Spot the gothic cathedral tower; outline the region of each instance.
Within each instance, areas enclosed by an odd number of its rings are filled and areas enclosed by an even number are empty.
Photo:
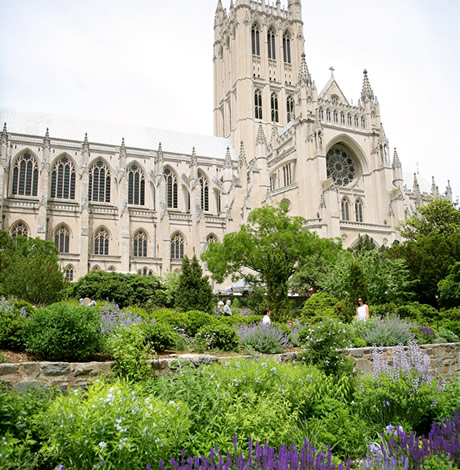
[[[266,137],[271,135],[273,126],[281,128],[294,119],[294,93],[301,66],[300,60],[304,50],[303,27],[300,0],[289,0],[287,10],[281,8],[280,0],[276,0],[276,6],[270,6],[263,0],[259,2],[251,0],[231,0],[229,13],[224,9],[220,0],[218,0],[214,28],[214,131],[216,136],[231,137],[234,148],[239,148],[242,140],[246,149],[254,149],[260,124]]]

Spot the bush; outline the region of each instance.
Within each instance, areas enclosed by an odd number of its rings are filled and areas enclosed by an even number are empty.
[[[275,354],[284,351],[290,344],[290,336],[289,331],[287,334],[283,332],[281,327],[277,325],[264,324],[258,323],[259,324],[241,325],[238,331],[240,345],[248,352],[256,351],[267,354]]]
[[[325,321],[310,327],[303,329],[299,334],[299,341],[304,346],[299,356],[308,363],[313,364],[328,374],[337,375],[345,362],[345,358],[342,349],[351,347],[351,343],[348,338],[347,331],[343,323],[333,319],[326,319]]]
[[[406,319],[410,319],[415,320],[420,323],[427,323],[432,324],[440,319],[440,315],[438,311],[433,307],[427,304],[421,304],[417,302],[411,302],[397,308],[397,313],[401,318]]]
[[[73,393],[59,396],[43,414],[40,419],[44,443],[42,452],[51,468],[60,463],[65,468],[86,469],[99,468],[104,461],[104,468],[145,468],[148,463],[155,463],[162,459],[166,461],[181,448],[190,425],[189,410],[181,401],[164,401],[146,394],[142,388],[120,382],[109,384],[99,382],[89,387],[88,393],[77,388]]]
[[[176,345],[177,339],[177,334],[173,328],[169,324],[165,323],[156,322],[148,324],[146,323],[142,324],[141,328],[144,333],[145,337],[145,342],[149,344],[150,348],[154,351],[157,352],[174,349]]]
[[[391,316],[387,315],[386,317],[375,317],[372,322],[367,322],[364,337],[368,345],[385,346],[392,346],[401,344],[406,345],[413,339],[413,334],[409,323],[399,318],[399,316]]]
[[[186,313],[187,318],[187,322],[186,333],[190,336],[195,336],[199,329],[205,325],[216,324],[216,317],[200,311],[193,310]]]
[[[449,274],[446,278],[438,282],[439,294],[439,304],[441,307],[448,308],[456,307],[460,306],[460,262],[456,262],[453,266],[450,267]]]
[[[219,349],[225,351],[233,351],[237,349],[239,344],[238,336],[235,330],[231,327],[224,325],[215,324],[217,325],[208,325],[203,327],[198,331],[197,335],[203,338],[207,338],[208,349]]]
[[[90,357],[95,353],[100,351],[102,343],[101,320],[99,314],[95,308],[87,307],[78,307],[63,303],[56,303],[42,309],[38,309],[26,320],[25,335],[27,348],[31,353],[48,360],[84,360]]]
[[[236,327],[242,324],[247,324],[260,321],[263,317],[260,315],[256,315],[244,316],[240,314],[232,314],[232,316],[221,316],[215,317],[219,325],[220,324]]]
[[[444,327],[440,327],[438,330],[438,333],[437,337],[441,337],[446,339],[446,342],[458,342],[459,338],[455,333],[448,329]]]
[[[159,305],[164,304],[165,296],[165,288],[160,278],[153,276],[144,276],[137,274],[125,274],[112,272],[94,271],[80,278],[77,282],[73,284],[73,296],[77,298],[92,297],[103,300],[107,299],[111,300],[123,308],[132,305],[146,304],[149,301]]]
[[[394,303],[385,303],[387,304],[375,305],[370,305],[369,308],[370,312],[370,316],[381,316],[392,315],[396,314],[398,309],[398,305]]]
[[[24,334],[26,321],[26,317],[34,311],[33,307],[25,301],[12,299],[8,300],[3,297],[0,300],[0,347],[16,351],[21,351],[25,349],[25,343]]]
[[[300,318],[302,322],[314,323],[328,317],[332,317],[336,316],[336,311],[335,306],[339,300],[326,292],[317,292],[305,301]]]
[[[126,327],[132,324],[141,324],[144,319],[127,308],[122,311],[119,306],[113,302],[106,301],[105,305],[99,309],[102,323],[102,332],[107,336],[111,335],[120,327]]]
[[[440,312],[441,318],[439,322],[438,325],[448,329],[455,333],[458,336],[460,336],[460,307],[456,307],[448,310],[444,310]]]
[[[180,328],[185,330],[187,326],[188,322],[188,317],[186,313],[173,311],[168,309],[160,309],[155,311],[150,315],[153,320],[154,318],[157,322],[166,323],[175,328]]]

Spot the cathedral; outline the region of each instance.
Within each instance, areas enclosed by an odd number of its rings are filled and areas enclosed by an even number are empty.
[[[322,237],[340,238],[344,247],[353,247],[359,236],[368,235],[378,246],[389,245],[398,240],[397,223],[418,211],[416,207],[434,197],[453,198],[450,185],[442,196],[434,183],[430,193],[422,193],[415,175],[412,191],[403,182],[401,162],[395,149],[391,151],[381,120],[380,107],[365,70],[360,100],[354,106],[343,94],[331,68],[331,78],[318,93],[305,57],[301,0],[289,0],[285,9],[278,0],[272,5],[264,0],[231,0],[228,12],[218,0],[214,24],[214,136],[203,136],[155,129],[86,121],[38,113],[29,113],[0,108],[0,119],[4,124],[0,139],[0,180],[1,228],[14,236],[21,235],[51,240],[56,244],[68,280],[75,280],[91,271],[98,270],[160,275],[179,270],[183,256],[201,255],[208,243],[219,241],[228,233],[237,231],[253,208],[287,202],[289,214],[305,217],[307,227]]]

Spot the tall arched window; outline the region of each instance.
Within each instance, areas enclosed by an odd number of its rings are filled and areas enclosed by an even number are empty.
[[[279,122],[278,109],[278,97],[276,93],[272,93],[271,96],[271,121],[274,122]]]
[[[285,164],[282,168],[283,176],[283,180],[284,186],[288,186],[292,184],[292,172],[291,163],[287,163],[289,164]]]
[[[171,239],[171,259],[182,259],[184,256],[184,238],[178,233],[176,233]]]
[[[349,204],[347,199],[345,198],[343,198],[341,202],[341,210],[342,220],[349,221]]]
[[[291,63],[291,53],[290,40],[290,36],[288,32],[283,33],[283,59],[285,63]]]
[[[174,173],[167,167],[164,171],[164,176],[166,184],[166,199],[168,208],[178,208],[178,190],[177,179]]]
[[[201,191],[201,195],[200,199],[201,203],[201,209],[204,211],[209,211],[209,187],[207,178],[204,175],[200,170],[198,173],[198,177],[200,185]]]
[[[132,164],[129,168],[128,173],[128,204],[143,205],[145,204],[145,179],[144,174],[140,167],[136,164]]]
[[[338,123],[338,115],[337,111],[334,111],[333,114],[333,121],[336,123]]]
[[[142,230],[140,230],[135,234],[133,242],[133,256],[136,257],[147,257],[147,237],[146,233]]]
[[[89,174],[89,184],[88,197],[90,201],[101,202],[110,203],[111,182],[110,173],[108,166],[104,162],[99,160],[91,168]]]
[[[363,222],[363,207],[361,202],[358,198],[355,202],[355,214],[356,222]]]
[[[62,224],[57,227],[54,232],[54,242],[57,248],[59,253],[69,253],[70,231],[66,225]]]
[[[71,160],[67,156],[63,156],[55,163],[51,176],[51,198],[66,199],[75,199],[75,195],[76,173],[75,168]]]
[[[68,265],[65,269],[65,278],[67,281],[72,282],[74,278],[74,268],[72,265]]]
[[[295,117],[295,106],[294,99],[292,96],[288,96],[287,99],[287,122],[288,122],[292,121]]]
[[[107,230],[103,228],[97,230],[94,237],[94,255],[103,255],[107,256],[109,253],[109,234]]]
[[[28,228],[24,222],[20,221],[18,221],[11,227],[10,232],[9,231],[11,237],[22,236],[27,237],[29,236],[29,232]]]
[[[254,94],[254,108],[255,118],[258,119],[262,119],[262,97],[261,90],[257,89]]]
[[[355,116],[354,119],[354,126],[357,127],[358,127],[359,122],[358,117],[359,116]]]
[[[361,120],[361,127],[364,128],[366,127],[366,122],[364,117],[362,117]]]
[[[219,215],[221,211],[221,194],[219,190],[215,188],[214,192],[215,196],[216,210],[217,215]]]
[[[319,113],[319,119],[322,120],[324,119],[324,112],[322,108],[320,108]]]
[[[252,54],[255,55],[260,56],[260,41],[259,36],[260,36],[259,32],[259,28],[257,24],[252,25],[251,34]]]
[[[268,56],[269,60],[270,59],[276,60],[275,43],[275,34],[272,28],[270,28],[267,33]]]
[[[347,117],[347,122],[348,126],[352,126],[352,118],[350,114],[348,114]]]
[[[343,112],[341,112],[340,116],[340,120],[341,124],[345,124],[345,116]]]
[[[37,196],[38,182],[39,173],[37,160],[28,153],[26,152],[17,159],[13,168],[12,185],[12,195]]]
[[[326,120],[329,121],[331,120],[331,113],[329,109],[327,109],[326,112]]]

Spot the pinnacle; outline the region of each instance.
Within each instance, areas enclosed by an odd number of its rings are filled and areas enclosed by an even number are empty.
[[[367,74],[368,73],[366,69],[363,72],[364,76],[363,81],[363,86],[361,96],[363,100],[366,98],[373,98],[374,96]]]
[[[304,80],[308,82],[312,81],[311,80],[310,76],[306,62],[306,58],[305,53],[301,53],[301,62],[299,76],[299,81]]]
[[[258,132],[257,134],[256,141],[256,145],[263,144],[261,145],[266,145],[266,140],[265,135],[263,130],[262,125],[259,124]]]
[[[395,146],[394,151],[393,164],[393,168],[401,168],[401,163]]]

